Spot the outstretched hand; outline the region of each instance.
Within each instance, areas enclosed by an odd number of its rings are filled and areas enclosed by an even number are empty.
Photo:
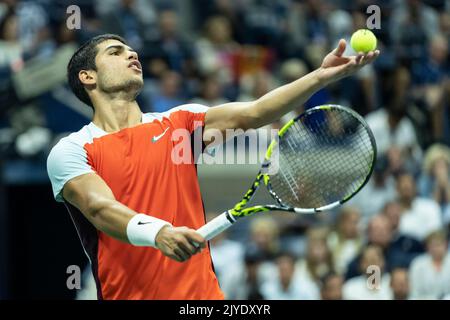
[[[319,73],[321,80],[329,83],[340,79],[350,75],[362,68],[364,66],[374,61],[379,56],[380,52],[379,50],[371,51],[365,54],[363,53],[359,53],[355,56],[342,56],[346,48],[346,41],[341,38],[337,47],[324,58],[321,66],[319,69]]]

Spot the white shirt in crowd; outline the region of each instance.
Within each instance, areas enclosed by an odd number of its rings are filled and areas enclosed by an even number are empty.
[[[336,232],[332,232],[328,237],[327,242],[333,256],[334,267],[336,272],[340,274],[345,274],[347,270],[348,266],[352,261],[358,254],[362,246],[362,240],[358,238],[356,239],[339,240],[339,236]]]
[[[411,264],[409,272],[409,276],[411,288],[411,297],[414,299],[440,299],[446,296],[450,295],[450,253],[448,253],[444,259],[443,263],[439,271],[435,269],[430,254],[424,254],[414,259]]]
[[[384,185],[380,187],[377,187],[374,182],[373,175],[372,177],[363,189],[353,198],[348,202],[348,205],[357,207],[362,214],[361,220],[361,226],[366,227],[371,218],[382,210],[386,203],[395,199],[396,190],[395,185],[395,180],[391,177],[387,177]]]
[[[372,280],[368,284],[368,279],[366,275],[364,275],[352,278],[345,282],[343,288],[343,299],[348,300],[392,300],[392,293],[390,287],[390,278],[389,274],[382,274],[380,280],[379,286],[377,288],[372,286]]]
[[[215,271],[218,277],[220,282],[223,274],[232,268],[237,264],[244,264],[244,246],[239,242],[227,239],[223,239],[218,243],[211,244],[210,248],[212,261],[213,261]]]
[[[390,147],[394,145],[403,149],[404,148],[410,147],[414,148],[418,146],[416,134],[412,122],[406,117],[402,118],[396,128],[392,132],[389,125],[387,109],[381,108],[367,115],[366,120],[374,135],[377,145],[378,154],[385,154]]]
[[[428,234],[434,231],[438,230],[442,228],[442,224],[441,211],[439,205],[433,200],[417,197],[419,198],[414,199],[410,209],[403,212],[400,220],[399,229],[400,233],[414,237],[422,242]]]
[[[289,286],[285,291],[282,287],[278,275],[266,280],[267,281],[262,284],[261,291],[262,294],[266,300],[315,300],[320,299],[320,294],[316,287],[311,282],[304,279],[295,272]]]

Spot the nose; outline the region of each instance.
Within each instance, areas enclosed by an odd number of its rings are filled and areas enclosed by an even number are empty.
[[[138,60],[138,54],[136,52],[132,51],[130,51],[128,58],[130,60]]]

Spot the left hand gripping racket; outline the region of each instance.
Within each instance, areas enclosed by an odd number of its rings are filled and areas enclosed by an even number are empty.
[[[262,167],[252,185],[241,200],[231,209],[224,212],[196,231],[208,241],[234,224],[239,219],[258,212],[273,211],[286,211],[302,214],[317,213],[337,207],[350,199],[360,191],[368,181],[372,173],[376,159],[376,145],[374,137],[369,127],[363,118],[351,109],[337,105],[321,105],[308,110],[288,123],[278,131],[278,135],[268,147]],[[262,183],[276,203],[247,207],[248,203]]]

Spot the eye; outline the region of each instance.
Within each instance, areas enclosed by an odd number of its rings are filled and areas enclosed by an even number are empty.
[[[109,54],[111,55],[119,55],[118,51],[114,51]]]

